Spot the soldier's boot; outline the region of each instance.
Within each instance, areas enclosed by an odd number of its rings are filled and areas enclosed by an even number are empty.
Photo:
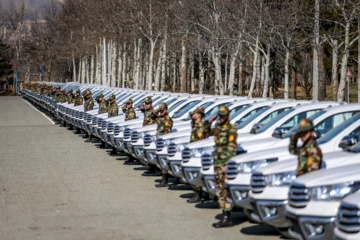
[[[231,219],[231,212],[229,211],[225,211],[224,210],[222,219],[218,222],[213,224],[212,226],[216,228],[231,227],[233,226],[233,223]]]
[[[156,166],[152,164],[150,164],[148,170],[143,173],[142,175],[145,176],[150,176],[156,173]]]
[[[116,148],[114,147],[113,146],[111,153],[110,151],[110,155],[114,155],[118,153]]]
[[[65,127],[65,121],[61,120],[60,119],[60,123],[59,127]]]
[[[92,142],[92,136],[93,135],[89,134],[88,139],[85,140],[85,142]]]
[[[76,134],[80,134],[81,132],[81,131],[78,127],[77,130],[75,133]]]
[[[168,187],[168,182],[169,174],[163,174],[162,177],[162,181],[158,184],[154,185],[158,188],[163,187]]]
[[[135,159],[129,154],[127,154],[127,159],[124,163],[124,164],[133,163],[135,162]]]
[[[73,130],[73,125],[69,125],[71,126],[67,129],[69,130]]]
[[[195,191],[195,195],[191,198],[186,201],[189,203],[197,203],[202,201],[202,190],[198,190],[200,191]]]
[[[81,138],[89,138],[89,134],[87,132],[86,135]]]
[[[99,148],[105,148],[106,146],[104,141],[101,141],[101,146],[100,144]]]

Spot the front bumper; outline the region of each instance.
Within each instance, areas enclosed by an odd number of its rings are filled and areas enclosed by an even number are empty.
[[[297,239],[310,240],[324,240],[333,239],[334,233],[333,233],[335,226],[336,221],[336,217],[325,217],[303,216],[297,216],[292,213],[286,212],[286,217],[289,222],[290,227],[289,232],[290,235]]]
[[[252,214],[253,217],[261,222],[268,224],[277,228],[285,228],[289,227],[285,214],[286,214],[286,206],[288,202],[288,200],[279,201],[269,200],[258,200],[250,199],[250,203],[253,211]]]
[[[183,174],[186,180],[186,182],[192,185],[197,186],[203,186],[203,182],[200,175],[201,169],[201,167],[185,167],[183,166],[182,168]]]

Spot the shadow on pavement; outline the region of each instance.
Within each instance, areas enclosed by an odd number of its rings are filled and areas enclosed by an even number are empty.
[[[241,229],[240,232],[247,235],[264,236],[280,236],[278,232],[275,228],[272,227],[264,224],[255,224],[255,225],[247,227]]]

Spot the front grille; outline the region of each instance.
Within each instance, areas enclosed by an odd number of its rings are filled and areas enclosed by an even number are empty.
[[[79,114],[79,119],[83,119],[84,114],[85,113],[81,112]]]
[[[227,165],[226,175],[228,179],[235,179],[237,175],[237,163],[233,161],[229,161]]]
[[[152,141],[151,138],[152,137],[148,134],[146,134],[144,138],[144,145],[146,146],[150,146]]]
[[[98,117],[93,117],[92,119],[92,123],[93,125],[97,125],[98,119]]]
[[[302,185],[294,183],[290,186],[289,197],[289,205],[295,208],[305,208],[309,200],[308,192],[307,188],[303,185]]]
[[[347,233],[355,234],[360,232],[360,209],[354,205],[343,203],[340,208],[339,211],[338,227],[340,231]]]
[[[107,122],[105,121],[103,121],[101,127],[102,130],[106,130],[107,126]]]
[[[97,125],[100,127],[101,126],[103,121],[105,121],[101,118],[99,118],[97,122]]]
[[[209,170],[213,163],[213,156],[207,153],[205,154],[203,154],[202,157],[202,165],[203,170]]]
[[[259,173],[253,173],[251,179],[251,189],[253,193],[262,193],[265,187],[265,176]]]
[[[190,154],[191,156],[190,151],[191,153],[190,149],[187,148],[183,150],[182,153],[182,158],[184,162],[188,162],[190,159]]]
[[[164,140],[160,138],[156,140],[156,147],[157,151],[162,151],[162,150],[164,147]]]
[[[127,127],[124,131],[124,139],[128,139],[131,138],[131,130],[128,128]]]
[[[176,145],[174,143],[170,143],[170,145],[168,147],[168,155],[169,157],[173,157],[176,153]]]
[[[132,131],[131,136],[131,141],[133,142],[137,142],[139,138],[139,133],[136,131]]]
[[[116,125],[114,128],[114,135],[118,135],[120,132],[120,126]]]
[[[114,123],[110,122],[107,124],[107,131],[109,132],[113,132],[114,128]]]

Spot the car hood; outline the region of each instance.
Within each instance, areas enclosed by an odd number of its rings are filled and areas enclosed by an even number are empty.
[[[359,175],[360,163],[335,168],[327,169],[323,169],[306,174],[303,175],[295,180],[294,183],[303,185],[307,187],[313,187],[330,185],[346,183],[357,181],[360,181],[360,173]]]
[[[259,148],[260,145],[261,147],[261,149],[265,149],[268,147],[269,147],[282,140],[282,139],[277,138],[273,137],[269,138],[266,138],[257,140],[247,141],[240,144],[241,147],[245,150],[250,149],[248,148],[252,149],[255,147]]]
[[[206,147],[210,147],[215,145],[214,138],[212,135],[211,137],[210,137],[206,139],[201,140],[194,142],[188,144],[187,147],[190,149],[202,148]]]
[[[256,169],[253,174],[257,173],[260,174],[266,175],[273,174],[282,173],[286,172],[295,171],[297,166],[297,157],[295,156],[293,156],[288,159],[283,161],[271,163],[268,165],[267,166]]]
[[[186,136],[190,141],[190,137],[189,137],[191,134],[191,129],[184,129],[186,130],[182,130],[174,132],[169,133],[162,136],[160,137],[164,140],[177,138],[184,137]]]
[[[287,147],[280,147],[278,148],[272,148],[260,151],[242,154],[233,157],[231,160],[237,162],[237,163],[253,161],[257,160],[261,160],[273,158],[277,158],[279,160],[283,160],[288,158],[291,157],[291,156]]]
[[[171,141],[172,143],[177,144],[189,143],[190,139],[190,137],[188,136],[184,137],[180,137],[175,139]]]

